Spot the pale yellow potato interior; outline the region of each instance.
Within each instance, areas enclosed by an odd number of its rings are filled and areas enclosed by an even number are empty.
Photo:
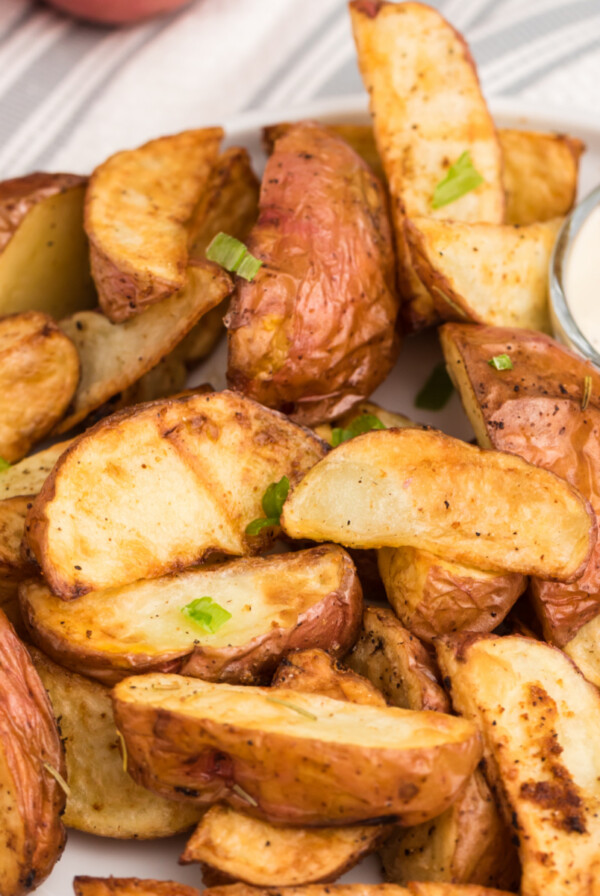
[[[57,320],[78,310],[92,307],[98,302],[90,271],[88,244],[83,227],[83,203],[86,185],[80,185],[46,198],[35,204],[26,215],[0,256],[0,316],[28,310],[41,310],[53,316]]]
[[[112,691],[117,700],[140,705],[145,705],[190,718],[203,719],[248,730],[257,730],[293,738],[394,750],[428,748],[469,738],[473,727],[466,720],[436,712],[417,712],[390,707],[386,708],[346,703],[316,694],[295,692],[291,693],[265,688],[210,683],[179,675],[150,674],[126,679]],[[290,706],[299,708],[317,718],[312,719]]]
[[[112,654],[138,654],[190,650],[197,644],[213,648],[242,645],[275,628],[293,628],[300,615],[339,587],[343,572],[342,553],[336,551],[308,564],[302,555],[285,554],[278,558],[235,561],[221,566],[191,569],[176,575],[138,582],[129,586],[90,593],[74,601],[66,602],[54,596],[46,586],[35,583],[26,588],[27,601],[34,613],[36,626],[88,651],[100,650]],[[233,615],[217,632],[211,634],[182,614],[182,608],[194,600],[207,596]]]
[[[27,457],[21,461],[0,472],[0,500],[23,495],[37,495],[57,460],[70,444],[72,440],[66,440]]]

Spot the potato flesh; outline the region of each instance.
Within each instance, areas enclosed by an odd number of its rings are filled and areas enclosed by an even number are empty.
[[[485,452],[440,433],[408,429],[370,432],[342,444],[311,470],[285,503],[281,519],[284,530],[292,537],[328,540],[356,548],[411,546],[445,555],[450,560],[483,568],[566,579],[580,576],[595,542],[595,525],[590,509],[578,493],[558,478],[515,457],[498,452]]]
[[[516,636],[502,638],[462,636],[463,640],[440,645],[438,654],[443,672],[451,678],[453,706],[480,725],[486,747],[486,774],[503,799],[520,841],[519,849],[523,873],[521,892],[527,896],[546,894],[596,894],[600,843],[600,759],[594,745],[600,730],[600,695],[560,651],[545,644]]]
[[[310,426],[337,417],[371,393],[387,375],[396,358],[398,345],[395,326],[399,305],[395,287],[393,245],[383,188],[366,165],[346,143],[322,127],[308,121],[291,125],[279,139],[267,163],[261,189],[259,220],[248,237],[248,250],[265,263],[250,283],[239,280],[227,320],[229,353],[227,378],[231,386],[268,406],[282,410],[299,422]]]
[[[551,470],[579,489],[590,501],[596,516],[600,511],[600,376],[594,367],[543,334],[509,328],[475,327],[449,324],[440,329],[441,340],[449,371],[456,383],[479,442],[519,455],[541,467]],[[542,624],[545,638],[561,646],[573,638],[579,628],[600,611],[600,546],[597,542],[582,577],[570,585],[533,580],[532,589],[537,613]],[[508,352],[514,369],[498,373],[487,363],[491,357]],[[588,406],[583,412],[582,405],[586,376],[591,378],[591,392]]]
[[[293,651],[282,660],[272,681],[272,687],[319,694],[336,699],[353,703],[380,706],[386,706],[387,702],[381,691],[366,678],[337,663],[332,656],[320,648]]]
[[[58,328],[50,316],[39,312],[26,312],[22,314],[0,318],[0,456],[10,463],[18,461],[30,451],[31,447],[45,436],[62,417],[76,389],[79,376],[79,359],[74,345]]]
[[[90,270],[88,241],[83,228],[83,205],[86,187],[86,179],[73,175],[34,174],[27,177],[4,182],[0,188],[0,315],[35,310],[45,312],[57,320],[69,313],[95,306],[97,297]],[[11,212],[5,217],[5,204],[10,204]]]
[[[250,545],[244,532],[248,522],[263,515],[261,500],[268,485],[286,474],[293,483],[322,456],[325,447],[317,438],[278,415],[234,393],[224,392],[155,402],[109,417],[79,439],[55,470],[30,510],[28,540],[54,593],[67,598],[145,578],[152,578],[199,561],[210,549],[236,555],[256,552],[267,543],[258,538]]]
[[[439,313],[447,320],[470,320],[491,325],[530,328],[547,332],[551,329],[548,302],[548,270],[553,247],[562,222],[560,218],[521,227],[412,218],[406,227],[414,261],[422,281],[427,284]]]
[[[123,321],[185,286],[188,255],[188,222],[209,180],[223,134],[220,128],[187,131],[152,141],[136,149],[115,154],[96,169],[91,177],[86,197],[85,228],[90,240],[92,271],[103,311],[114,322]]]
[[[72,440],[66,440],[34,454],[26,457],[19,462],[0,472],[0,500],[25,495],[37,495],[57,460],[70,444]]]
[[[120,839],[150,839],[169,836],[186,830],[199,820],[199,809],[164,799],[137,785],[124,770],[113,713],[109,689],[58,666],[36,649],[31,648],[32,660],[48,693],[64,739],[67,775],[70,790],[63,818],[65,826],[99,836]]]
[[[85,876],[76,876],[73,882],[76,896],[200,896],[200,891],[192,887],[170,881],[147,880],[135,878],[96,878]]]
[[[422,550],[409,547],[397,548],[382,548],[378,553],[379,569],[388,599],[402,623],[412,632],[426,642],[432,642],[437,636],[463,630],[474,631],[491,631],[499,625],[526,587],[528,579],[517,573],[494,573],[455,563]]]

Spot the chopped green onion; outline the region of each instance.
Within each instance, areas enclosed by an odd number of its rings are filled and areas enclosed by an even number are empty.
[[[467,149],[449,169],[445,177],[439,182],[435,188],[431,204],[433,209],[438,209],[459,199],[467,193],[478,187],[484,180],[480,173],[474,168],[469,151]]]
[[[488,364],[494,368],[499,371],[505,370],[509,370],[513,369],[512,361],[508,354],[504,353],[499,355],[495,356],[488,360]]]
[[[416,396],[414,403],[415,407],[420,409],[437,411],[443,409],[449,400],[454,390],[454,387],[448,373],[444,362],[440,362],[435,366],[424,384]]]
[[[297,713],[306,717],[314,721],[317,721],[317,716],[301,707],[293,703],[274,697],[266,697],[266,701],[281,705],[296,712]]]
[[[206,250],[206,259],[215,262],[230,272],[236,273],[250,282],[264,263],[257,259],[249,252],[244,244],[235,238],[220,231],[212,240]]]
[[[587,406],[588,406],[592,391],[592,377],[588,374],[584,379],[584,387],[581,405],[581,410],[586,410]]]
[[[370,413],[364,413],[354,419],[347,428],[343,428],[337,427],[332,430],[332,446],[336,447],[343,442],[347,441],[361,434],[375,430],[383,430],[387,428],[378,417]]]
[[[246,534],[253,536],[257,535],[261,532],[263,528],[277,526],[279,525],[282,509],[289,492],[290,483],[288,477],[284,475],[278,482],[271,483],[267,488],[262,499],[262,507],[266,517],[256,519],[249,523],[246,528]]]
[[[209,596],[205,596],[194,600],[180,610],[182,613],[195,624],[202,628],[208,633],[214,634],[233,616]]]
[[[0,472],[2,472],[10,468],[11,464],[7,461],[4,458],[0,457]]]
[[[67,797],[71,796],[70,788],[65,780],[61,774],[52,766],[48,762],[43,762],[43,766],[48,772],[56,781]]]

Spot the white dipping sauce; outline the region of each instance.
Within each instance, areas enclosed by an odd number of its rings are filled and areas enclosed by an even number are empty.
[[[597,206],[585,220],[576,236],[567,256],[563,280],[564,292],[570,312],[579,329],[593,347],[600,352],[600,206]]]

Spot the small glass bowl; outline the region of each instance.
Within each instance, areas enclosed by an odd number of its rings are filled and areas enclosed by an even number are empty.
[[[588,341],[577,325],[571,314],[563,287],[564,273],[570,250],[576,237],[587,218],[600,202],[600,186],[579,202],[565,220],[559,232],[550,263],[550,316],[555,338],[590,361],[596,366],[600,368],[600,354]]]

